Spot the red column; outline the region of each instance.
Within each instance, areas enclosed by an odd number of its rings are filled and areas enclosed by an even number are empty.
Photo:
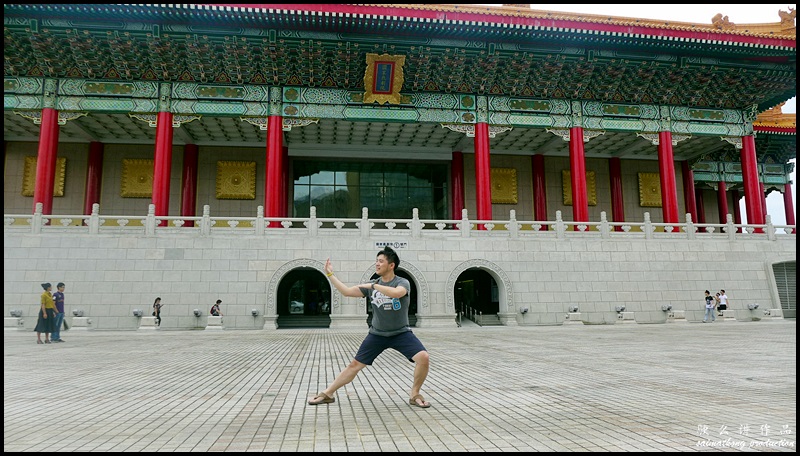
[[[749,224],[763,224],[765,220],[762,205],[761,187],[758,178],[758,174],[754,136],[751,135],[742,137],[741,160],[745,201],[747,220]],[[763,231],[759,229],[758,232]]]
[[[733,214],[734,224],[738,225],[742,223],[741,220],[740,199],[741,199],[738,188],[731,191],[734,204],[734,209]],[[741,233],[741,228],[736,228],[736,233]]]
[[[186,144],[184,147],[182,177],[182,189],[181,212],[181,217],[194,217],[196,214],[196,203],[198,179],[199,146],[193,144]],[[184,226],[194,226],[194,221],[185,221]]]
[[[102,172],[104,153],[104,143],[94,141],[89,144],[89,151],[85,184],[84,201],[84,207],[83,214],[88,215],[92,214],[92,208],[95,203],[99,205],[102,181]]]
[[[723,181],[718,181],[718,191],[717,195],[718,199],[719,215],[720,223],[727,223],[727,216],[729,212],[726,187],[726,183]]]
[[[491,187],[490,156],[488,127],[488,123],[477,123],[475,126],[475,136],[474,140],[475,158],[477,219],[484,220],[492,220]],[[477,229],[486,229],[481,223]]]
[[[533,188],[534,210],[534,221],[548,221],[547,208],[547,199],[544,158],[543,154],[536,154],[532,156],[532,172]],[[542,224],[542,230],[548,230],[548,224]]]
[[[693,171],[686,160],[681,163],[682,169],[682,175],[684,198],[685,208],[685,212],[691,214],[692,220],[694,222],[698,222],[698,217],[694,182]]]
[[[695,193],[694,191],[695,196],[697,212],[697,218],[696,223],[704,224],[707,223],[706,220],[704,205],[703,190],[702,188],[696,188]],[[706,232],[706,227],[701,227],[697,230],[700,232]]]
[[[786,225],[796,225],[792,193],[792,183],[786,183],[784,187],[784,192],[783,197],[785,213]],[[796,234],[796,229],[792,229],[792,234]]]
[[[677,193],[672,145],[671,132],[667,131],[663,131],[659,133],[658,155],[660,179],[662,195],[662,204],[664,223],[679,223],[677,197]]]
[[[280,200],[281,206],[280,217],[288,217],[288,201],[289,187],[293,182],[290,176],[288,153],[288,146],[282,146],[282,161],[283,169],[281,175],[282,182]]]
[[[169,112],[159,112],[157,115],[156,140],[153,183],[152,202],[155,206],[155,216],[167,216],[169,213],[169,198],[171,169],[172,151],[173,129],[172,124],[173,114]],[[158,226],[166,226],[167,222],[161,222]]]
[[[617,157],[612,157],[609,161],[610,188],[612,203],[612,221],[617,222],[625,222],[621,168],[621,160]],[[622,231],[622,227],[618,226],[615,226],[615,231]]]
[[[53,195],[55,180],[55,171],[57,159],[58,137],[59,133],[58,120],[58,111],[52,108],[43,108],[42,113],[38,152],[34,194],[33,211],[35,211],[37,202],[43,204],[43,214],[48,215],[52,214]]]
[[[282,116],[268,116],[266,163],[265,196],[265,217],[280,217],[281,203],[281,190],[283,169],[282,120]],[[272,222],[267,226],[272,227],[278,227],[281,225],[277,222]]]
[[[451,209],[450,218],[454,220],[461,220],[461,214],[465,204],[464,191],[464,178],[463,153],[459,151],[452,153],[451,170],[451,198],[452,202]],[[457,225],[453,227],[457,229]]]
[[[583,131],[582,127],[572,127],[570,130],[569,153],[570,163],[571,183],[573,210],[573,221],[578,222],[588,222],[588,200],[586,180],[585,160],[583,139]],[[576,225],[575,230],[578,229]]]

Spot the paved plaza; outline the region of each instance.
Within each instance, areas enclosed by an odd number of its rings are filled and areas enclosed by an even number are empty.
[[[63,333],[65,344],[37,345],[33,331],[4,330],[4,452],[268,451],[272,452],[341,451],[367,452],[630,451],[796,451],[796,320],[776,321],[514,327],[418,328],[414,330],[431,354],[431,371],[422,393],[433,404],[428,410],[409,406],[408,401],[413,365],[395,351],[386,352],[351,383],[338,391],[333,405],[306,406],[307,398],[325,387],[351,359],[367,330],[293,329],[270,331],[171,331],[154,329],[134,331],[69,330]]]

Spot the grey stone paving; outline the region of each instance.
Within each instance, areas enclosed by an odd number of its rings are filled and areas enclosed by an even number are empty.
[[[4,331],[4,451],[96,451],[260,451],[283,452],[328,451],[444,452],[523,451],[796,451],[796,320],[773,321],[594,326],[418,328],[414,330],[431,353],[432,369],[422,393],[434,405],[426,410],[407,405],[413,365],[394,351],[387,352],[338,393],[335,404],[308,407],[305,400],[326,385],[350,361],[365,334],[365,330],[189,331],[143,330],[134,332],[66,331],[63,344],[37,345],[35,332]]]

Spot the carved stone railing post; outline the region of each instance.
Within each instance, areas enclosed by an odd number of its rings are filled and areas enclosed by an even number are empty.
[[[560,239],[565,239],[566,226],[562,218],[562,214],[559,209],[556,213],[556,221],[555,225],[557,238]]]
[[[695,239],[695,236],[696,228],[692,219],[692,217],[691,213],[687,213],[685,214],[686,222],[686,231],[687,239],[691,239],[689,240]]]
[[[257,208],[257,214],[255,222],[255,235],[264,235],[265,233],[264,206],[260,204]]]
[[[317,236],[318,234],[319,224],[317,220],[316,211],[316,207],[311,205],[310,210],[310,215],[307,227],[311,236]]]
[[[775,240],[777,239],[775,226],[773,224],[771,219],[771,215],[768,214],[764,217],[766,217],[766,230],[768,237],[769,240]]]
[[[412,238],[419,238],[421,235],[421,224],[419,218],[418,212],[418,208],[413,208],[412,212],[411,231]]]
[[[601,223],[600,227],[601,237],[604,238],[610,238],[610,227],[608,223],[606,211],[602,211],[601,214]]]
[[[210,205],[203,205],[203,211],[202,218],[200,222],[201,231],[201,235],[206,236],[210,235],[211,222],[210,217]]]
[[[509,222],[506,226],[509,231],[512,238],[518,237],[519,233],[519,224],[516,219],[516,210],[510,210]]]
[[[652,239],[653,233],[653,227],[651,221],[649,212],[645,212],[644,215],[644,225],[643,230],[644,228],[645,239]]]
[[[43,214],[42,216],[43,208],[43,203],[39,202],[40,203],[36,203],[34,213],[32,217],[31,226],[31,234],[40,234],[42,229],[43,221]]]
[[[155,204],[149,204],[148,211],[145,222],[145,232],[146,236],[154,236],[155,234],[156,219],[155,218]]]
[[[100,225],[99,214],[99,204],[95,202],[92,206],[92,210],[89,221],[89,230],[90,234],[98,234]]]
[[[363,206],[362,211],[362,217],[359,225],[360,231],[362,238],[368,238],[370,234],[370,222],[368,218],[368,208]]]
[[[726,217],[726,228],[729,240],[733,241],[737,238],[735,236],[737,232],[736,226],[735,228],[732,214],[727,214]]]
[[[462,216],[460,225],[461,237],[470,237],[470,227],[471,225],[468,218],[468,211],[465,207],[462,211]]]

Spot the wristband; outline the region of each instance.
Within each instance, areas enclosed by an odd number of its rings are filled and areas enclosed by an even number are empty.
[[[334,275],[333,273],[329,273],[325,275],[328,277],[330,277]]]

